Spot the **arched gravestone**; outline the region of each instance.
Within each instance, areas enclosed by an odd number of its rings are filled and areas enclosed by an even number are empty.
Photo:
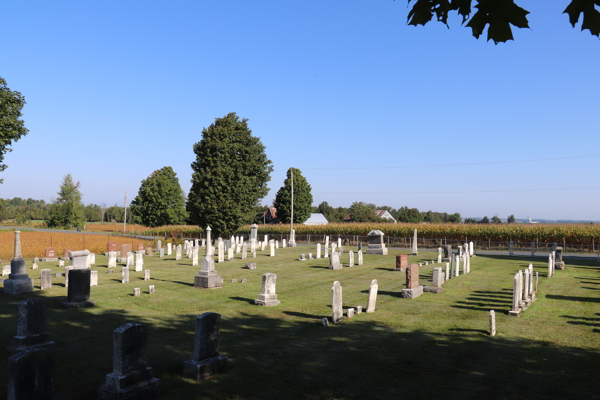
[[[98,390],[98,400],[137,399],[146,399],[150,400],[157,399],[160,392],[160,380],[152,377],[152,368],[147,366],[147,332],[145,327],[139,324],[129,323],[116,329],[113,333],[113,373],[106,375],[106,384]]]
[[[196,317],[196,331],[194,355],[193,359],[184,362],[184,377],[198,381],[204,380],[221,373],[227,370],[227,357],[219,355],[220,327],[221,315],[216,313],[208,312]]]
[[[12,346],[7,348],[9,352],[14,353],[37,348],[51,348],[57,344],[51,340],[51,335],[48,331],[46,313],[46,304],[42,299],[36,298],[21,301],[17,306],[17,333],[12,340]]]
[[[22,399],[33,400],[55,400],[55,381],[56,359],[54,351],[44,348],[36,348],[19,352],[10,357],[8,361],[8,400],[18,400]]]

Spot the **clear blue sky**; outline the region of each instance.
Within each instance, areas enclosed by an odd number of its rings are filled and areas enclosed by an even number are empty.
[[[514,29],[516,41],[498,45],[473,38],[457,16],[450,17],[451,30],[438,22],[417,28],[406,25],[406,0],[254,1],[101,1],[4,2],[0,30],[0,74],[12,89],[25,94],[24,120],[30,131],[4,159],[9,168],[3,174],[0,196],[51,200],[65,173],[80,181],[85,203],[122,204],[125,187],[131,198],[138,192],[140,181],[162,166],[173,166],[186,193],[191,185],[192,145],[201,139],[201,130],[231,111],[248,119],[253,133],[261,138],[275,167],[265,204],[270,204],[289,167],[299,167],[313,187],[314,206],[325,200],[332,206],[348,206],[354,201],[480,216],[591,219],[600,220],[599,189],[516,192],[485,192],[502,190],[598,187],[599,157],[503,164],[430,166],[565,157],[600,154],[599,96],[600,40],[571,26],[562,12],[570,0],[517,1],[530,11],[531,30]],[[427,167],[392,169],[311,169],[421,166]]]

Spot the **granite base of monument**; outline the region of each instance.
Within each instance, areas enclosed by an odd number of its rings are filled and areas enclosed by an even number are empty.
[[[95,307],[97,302],[93,301],[84,301],[82,302],[62,302],[61,305],[64,308],[70,309],[71,308],[76,308]]]
[[[54,257],[51,258],[43,257],[40,259],[44,262],[57,262],[58,260],[58,258]]]
[[[280,300],[268,300],[264,299],[264,300],[259,298],[254,300],[255,304],[261,306],[276,306],[280,304]]]
[[[221,288],[221,283],[222,281],[220,276],[216,274],[214,275],[199,275],[195,276],[194,287],[199,288]]]
[[[405,267],[401,267],[403,268],[395,268],[394,271],[396,271],[405,272],[407,268]]]
[[[555,265],[555,269],[561,270],[565,270],[566,269],[565,264],[564,262],[556,262]]]
[[[154,399],[158,398],[160,391],[160,380],[157,378],[152,378],[148,380],[122,389],[118,389],[108,385],[108,384],[99,388],[98,393],[98,400],[131,400]],[[107,381],[109,378],[107,375]]]
[[[388,255],[388,249],[386,248],[377,248],[371,249],[373,248],[368,248],[367,250],[367,254]]]
[[[402,298],[409,299],[413,299],[418,297],[422,295],[423,293],[423,286],[418,286],[418,287],[410,289],[402,289],[400,292]]]
[[[12,340],[13,341],[12,346],[6,347],[7,351],[12,354],[27,350],[39,349],[50,349],[56,346],[56,342],[51,340],[51,335],[49,332],[47,333],[25,336],[14,336]]]
[[[190,360],[184,362],[184,370],[183,377],[190,379],[197,381],[200,381],[208,379],[215,375],[225,372],[227,369],[227,357],[220,355],[200,361]]]
[[[521,313],[521,310],[513,311],[514,310],[509,310],[508,313],[509,316],[514,316],[519,317]]]
[[[29,278],[21,279],[11,279],[12,273],[8,279],[4,280],[4,294],[18,294],[29,293],[33,292],[33,279]],[[26,274],[23,275],[27,276]]]

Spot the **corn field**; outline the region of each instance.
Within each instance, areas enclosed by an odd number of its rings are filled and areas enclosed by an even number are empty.
[[[152,245],[152,241],[135,238],[107,235],[96,235],[73,233],[49,232],[35,232],[21,231],[21,252],[24,258],[43,257],[45,247],[55,247],[57,256],[62,256],[65,249],[78,250],[86,249],[94,253],[103,253],[107,251],[107,242],[115,242],[119,244],[129,244],[136,245],[142,242],[145,246]],[[0,259],[6,261],[13,257],[15,235],[13,231],[0,231]]]

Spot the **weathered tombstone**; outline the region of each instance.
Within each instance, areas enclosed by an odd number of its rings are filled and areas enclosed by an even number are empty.
[[[360,266],[364,264],[363,255],[363,254],[362,250],[359,250],[358,253],[358,265]]]
[[[59,262],[58,266],[61,267],[65,266],[65,261],[62,259],[57,262]]]
[[[336,252],[332,252],[330,256],[329,257],[329,269],[338,270],[343,268],[341,263],[340,260],[340,254]]]
[[[496,325],[495,312],[494,310],[490,310],[488,317],[489,333],[490,336],[495,336],[496,334]]]
[[[319,243],[317,243],[316,250],[316,259],[320,259],[321,257],[321,244]]]
[[[343,304],[343,300],[342,287],[339,281],[334,281],[332,288],[332,323],[336,323],[342,320],[343,316],[343,310],[342,306]]]
[[[443,254],[443,249],[440,247],[438,247],[437,260],[438,263],[440,263],[442,262]]]
[[[159,256],[160,258],[164,258],[165,254],[164,253],[164,248],[160,248],[162,249],[159,249]]]
[[[83,250],[81,251],[69,251],[68,256],[71,260],[71,265],[75,269],[88,269],[89,267],[88,261],[89,261],[89,250]]]
[[[434,267],[433,270],[433,286],[436,287],[441,287],[444,282],[444,274],[441,267]]]
[[[200,381],[221,373],[227,371],[227,357],[219,355],[220,326],[221,315],[216,313],[208,312],[201,315],[196,318],[196,331],[194,355],[193,359],[184,362],[184,378]]]
[[[419,285],[419,268],[418,264],[410,264],[406,270],[406,288],[401,290],[401,297],[411,299],[421,296],[423,293],[423,286]]]
[[[135,297],[139,297],[141,293],[139,286],[138,288],[133,288],[133,296]]]
[[[258,239],[258,235],[257,230],[258,232],[258,227],[256,224],[252,224],[251,229],[251,234],[250,239],[255,241]]]
[[[520,316],[521,309],[520,304],[520,295],[521,291],[520,284],[520,280],[517,272],[514,277],[513,280],[513,292],[512,307],[510,311],[509,310],[509,315],[514,316]]]
[[[258,299],[255,299],[255,304],[263,306],[275,306],[280,304],[280,302],[277,298],[276,291],[276,281],[277,275],[273,273],[265,273],[262,277],[260,294]]]
[[[33,292],[33,279],[29,278],[26,270],[25,261],[21,254],[20,231],[15,231],[14,248],[14,255],[10,266],[11,272],[8,279],[4,280],[4,294],[20,294]]]
[[[469,243],[469,253],[471,257],[475,257],[474,249],[474,245],[472,241],[470,242]]]
[[[69,280],[67,301],[60,304],[64,307],[67,308],[94,307],[96,303],[89,300],[90,296],[90,291],[91,271],[86,269],[72,269],[67,272]]]
[[[254,262],[250,263],[246,263],[245,267],[248,269],[256,269],[256,263]]]
[[[356,309],[356,314],[358,314],[362,313],[362,306],[357,306]]]
[[[269,244],[270,248],[270,256],[273,257],[275,256],[275,246],[273,241],[272,240]]]
[[[113,333],[113,373],[106,375],[106,384],[98,389],[98,400],[143,399],[153,400],[157,399],[160,391],[160,380],[152,377],[152,369],[147,364],[147,332],[145,327],[139,324],[129,323],[116,329]]]
[[[136,251],[135,266],[135,270],[136,272],[140,272],[143,271],[144,259],[144,253],[140,251],[138,251],[137,253]]]
[[[90,286],[98,286],[98,271],[90,271]]]
[[[279,249],[279,242],[277,239],[275,242],[275,248],[278,249]]]
[[[115,242],[108,242],[107,245],[107,252],[117,252],[118,250],[118,244]]]
[[[299,261],[300,260],[301,261],[305,261],[306,259],[305,254],[301,254],[300,257]]]
[[[349,267],[353,267],[354,265],[354,254],[352,250],[350,250],[348,254],[348,265]]]
[[[328,318],[324,317],[323,319],[322,317],[320,321],[322,326],[327,327],[329,326],[329,322]]]
[[[35,348],[19,352],[10,357],[8,361],[8,386],[7,388],[9,400],[52,400],[56,399],[55,392],[56,356],[54,351],[46,348]]]
[[[158,252],[160,251],[162,247],[162,243],[161,240],[157,240],[156,245],[156,251]]]
[[[547,278],[552,277],[553,270],[552,267],[552,254],[549,254],[548,259],[548,271]]]
[[[90,253],[89,256],[89,264],[92,265],[96,264],[96,254],[94,253]]]
[[[450,269],[450,264],[451,263],[447,262],[445,264],[445,272],[444,277],[446,282],[447,281],[451,278]]]
[[[455,274],[453,275],[457,277],[460,276],[460,256],[457,254],[454,259],[455,263],[453,270]]]
[[[153,251],[152,247],[146,247],[146,256],[153,256]]]
[[[200,264],[200,270],[196,276],[195,275],[194,287],[199,288],[217,288],[221,287],[221,277],[217,273],[215,269],[215,265],[214,261],[212,257],[207,255],[202,260]]]
[[[408,266],[408,255],[404,254],[400,254],[402,255],[396,255],[396,262],[395,271],[405,271]]]
[[[256,247],[255,247],[253,248],[252,249],[252,258],[256,258]]]
[[[126,267],[122,267],[121,275],[121,279],[122,283],[129,283],[129,269]]]
[[[11,353],[16,353],[37,348],[51,348],[57,344],[51,340],[51,335],[48,331],[47,324],[47,319],[46,304],[42,299],[36,298],[32,298],[21,301],[17,306],[17,334],[12,339],[12,345],[6,349]]]
[[[197,266],[198,264],[198,259],[199,247],[195,246],[194,246],[192,250],[192,266]]]
[[[117,259],[117,255],[116,252],[112,251],[110,252],[108,252],[108,263],[107,267],[110,268],[116,268]]]
[[[172,255],[172,245],[171,243],[167,243],[167,254],[168,256]]]
[[[288,245],[295,248],[296,246],[295,234],[295,230],[293,228],[290,233],[290,237]]]
[[[385,246],[383,237],[384,233],[379,230],[374,230],[368,233],[368,240],[369,244],[368,247],[367,254],[373,254],[386,255],[388,254],[388,250]],[[338,244],[340,244],[341,240],[338,240]]]
[[[286,239],[282,239],[282,248],[286,248],[287,247],[286,244]]]
[[[559,246],[557,246],[555,252],[555,261],[554,265],[555,269],[564,270],[565,268],[565,264],[563,260],[563,247]]]
[[[148,288],[148,294],[155,294],[156,291],[155,286],[156,285],[149,285]]]
[[[50,269],[42,269],[40,272],[40,288],[43,290],[52,288],[52,270]]]
[[[39,268],[39,265],[34,261],[32,264],[32,269],[34,269],[34,270]]]
[[[414,255],[418,255],[417,242],[417,229],[414,229],[414,233],[413,236],[411,254]]]
[[[145,250],[144,244],[142,243],[138,243],[135,245],[136,251],[140,251],[144,252]],[[132,248],[131,250],[130,248],[129,252],[133,252]]]
[[[447,245],[443,246],[443,253],[444,253],[442,262],[443,261],[452,262],[452,252],[451,245]]]
[[[247,256],[248,252],[247,245],[245,242],[242,246],[242,252],[241,259],[247,259],[248,255]]]
[[[151,270],[147,269],[145,270],[144,271],[144,280],[150,280],[151,278]]]
[[[308,259],[311,260],[313,259],[313,257],[312,253],[309,253],[308,255]]]
[[[132,245],[130,244],[124,244],[120,246],[120,257],[118,261],[120,263],[125,263],[127,262],[126,258],[129,252],[132,252]]]
[[[371,283],[369,288],[368,303],[366,313],[370,313],[375,311],[376,307],[376,301],[378,289],[378,283],[376,279],[373,279]]]
[[[221,241],[219,241],[218,244],[218,263],[222,263],[225,261],[224,257],[224,243]]]
[[[354,308],[351,308],[347,309],[347,316],[350,320],[354,315],[354,311],[355,312]]]
[[[328,258],[329,254],[328,256],[328,243],[325,243],[324,250],[324,258]]]

